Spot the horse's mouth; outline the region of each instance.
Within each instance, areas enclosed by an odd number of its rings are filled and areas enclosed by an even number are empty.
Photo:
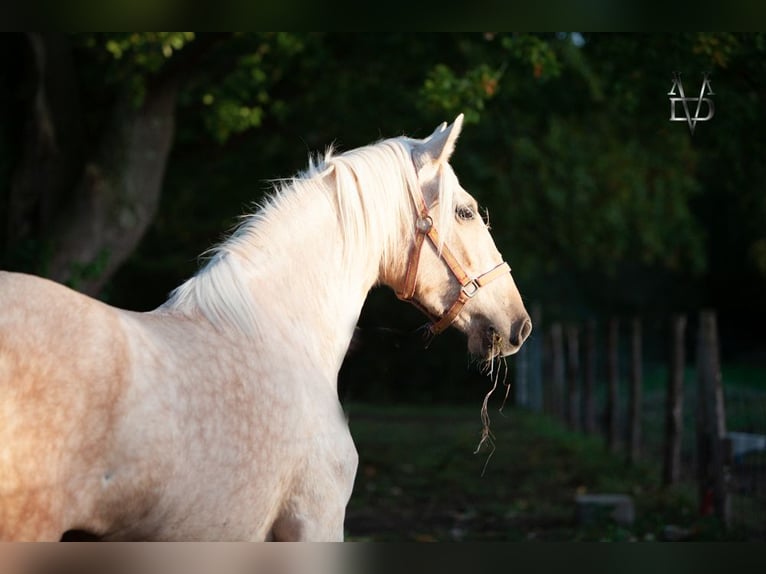
[[[504,342],[502,337],[494,327],[490,326],[483,332],[483,339],[482,343],[484,348],[484,357],[488,360],[501,356],[503,351],[501,351]]]
[[[509,356],[518,352],[532,327],[522,329],[525,333],[521,336],[511,337],[506,337],[500,334],[499,330],[490,322],[485,320],[469,331],[468,340],[468,345],[470,353],[485,360],[490,360]]]
[[[468,333],[468,349],[471,354],[484,360],[491,360],[495,358],[505,356],[514,352],[519,349],[510,350],[506,349],[508,343],[488,320],[484,319],[477,322]]]

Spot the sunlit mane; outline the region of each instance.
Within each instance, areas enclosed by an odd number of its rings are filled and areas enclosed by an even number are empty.
[[[403,137],[385,140],[337,155],[330,149],[317,160],[310,158],[308,168],[294,177],[276,184],[273,194],[257,212],[246,216],[230,237],[207,253],[211,258],[198,273],[175,290],[164,307],[200,312],[215,325],[236,325],[242,333],[253,334],[258,331],[258,314],[244,279],[253,269],[267,273],[269,249],[301,221],[291,216],[312,195],[325,194],[334,206],[343,237],[342,262],[347,271],[357,265],[368,264],[370,257],[376,254],[383,265],[398,254],[403,238],[414,232],[415,205],[413,193],[420,193],[411,154],[411,139]],[[442,166],[439,173],[439,199],[434,208],[440,211],[440,231],[443,242],[449,237],[451,230],[454,188],[446,183],[448,166]]]

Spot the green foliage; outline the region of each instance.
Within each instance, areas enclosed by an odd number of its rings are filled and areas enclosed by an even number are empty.
[[[732,58],[736,57],[737,53],[741,51],[741,45],[736,35],[731,33],[700,33],[697,37],[692,49],[693,53],[704,55],[715,67],[722,68],[726,68]]]
[[[158,71],[165,61],[173,56],[174,52],[180,51],[185,45],[194,40],[195,36],[194,32],[151,32],[146,33],[110,34],[104,41],[103,47],[117,60],[123,60],[136,70],[151,73]],[[97,41],[94,37],[89,42],[90,47],[94,47]]]
[[[276,107],[277,113],[283,103],[273,99],[270,93],[274,83],[280,79],[279,62],[284,59],[300,58],[305,44],[297,36],[284,33],[259,36],[237,35],[232,41],[237,47],[232,56],[232,64],[227,66],[215,82],[195,83],[191,94],[186,97],[186,103],[193,103],[195,99],[203,105],[203,121],[206,132],[220,143],[225,143],[230,137],[260,126],[268,108]],[[231,51],[231,46],[226,46],[226,52]]]
[[[546,214],[545,247],[551,255],[555,253],[578,269],[615,273],[619,263],[629,257],[647,265],[657,264],[673,269],[685,268],[700,271],[705,264],[701,231],[690,210],[690,200],[699,190],[697,182],[687,170],[695,159],[684,137],[652,141],[652,153],[646,153],[647,144],[614,129],[614,124],[590,113],[582,118],[551,118],[546,132],[536,139],[521,136],[512,143],[513,162],[509,177],[516,192],[512,217],[516,221],[515,228],[529,230],[529,243],[523,245],[534,254],[541,212]],[[548,273],[556,266],[556,259],[538,259]],[[524,183],[534,179],[537,190],[524,190]]]
[[[501,44],[513,58],[521,62],[531,70],[534,78],[547,79],[558,77],[561,73],[562,67],[559,57],[554,46],[549,40],[539,36],[527,34],[513,34],[502,38]],[[564,36],[564,40],[571,40],[571,38]]]
[[[174,55],[195,40],[195,32],[148,32],[144,33],[105,33],[82,34],[73,36],[74,41],[81,49],[85,49],[98,64],[100,71],[100,81],[109,86],[116,87],[127,92],[128,98],[135,105],[140,105],[144,96],[148,77],[160,71]]]
[[[466,124],[478,123],[481,113],[484,109],[487,101],[495,95],[502,72],[495,70],[484,64],[470,70],[463,76],[457,76],[454,71],[444,64],[438,64],[429,73],[420,92],[421,104],[430,111],[439,112],[446,117],[453,118],[461,112],[465,114],[465,120]]]

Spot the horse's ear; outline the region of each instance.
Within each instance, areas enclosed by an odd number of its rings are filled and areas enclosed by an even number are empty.
[[[462,128],[463,116],[462,112],[449,127],[444,123],[437,127],[435,131],[428,137],[421,142],[417,144],[413,150],[413,159],[417,167],[419,168],[429,163],[440,163],[448,161],[454,150],[455,144]]]
[[[433,137],[438,134],[442,132],[446,129],[448,125],[446,121],[444,121],[438,126],[437,127],[431,135],[427,138],[425,138],[430,140]]]

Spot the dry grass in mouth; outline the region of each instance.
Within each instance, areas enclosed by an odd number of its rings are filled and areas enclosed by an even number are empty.
[[[506,358],[500,355],[502,339],[497,333],[493,333],[493,337],[488,354],[489,358],[483,361],[480,368],[481,372],[489,376],[492,382],[492,386],[484,397],[480,413],[482,423],[481,438],[473,454],[478,454],[484,446],[488,446],[490,450],[481,473],[482,477],[495,450],[494,435],[490,430],[491,420],[488,411],[488,401],[500,382],[507,388],[499,412],[502,412],[508,397],[511,385],[507,382],[508,368]]]

